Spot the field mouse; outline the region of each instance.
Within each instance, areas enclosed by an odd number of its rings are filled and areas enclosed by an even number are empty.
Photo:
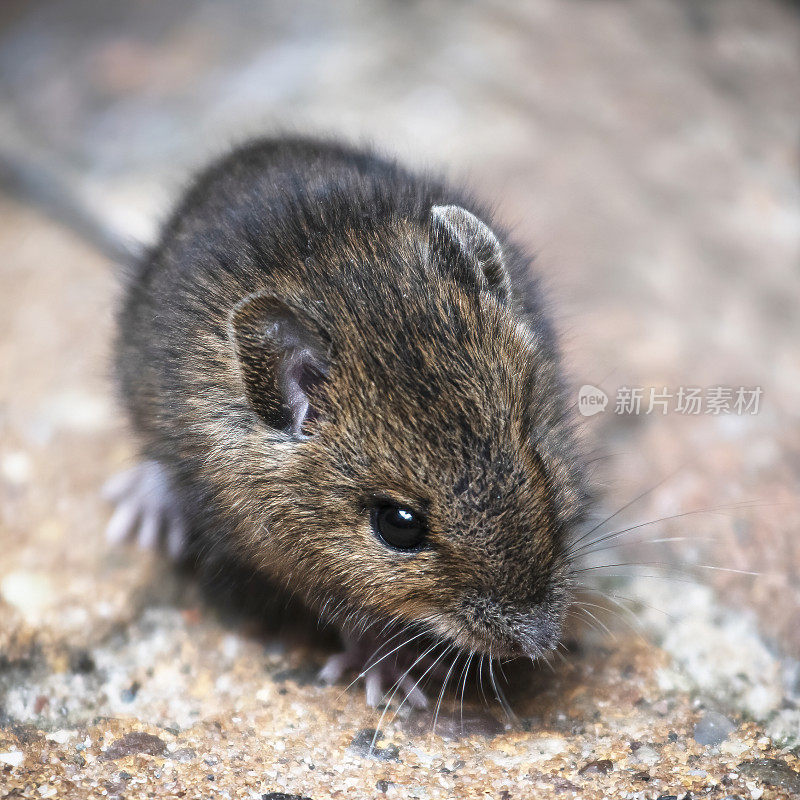
[[[586,506],[583,472],[565,402],[555,337],[524,253],[468,194],[431,175],[414,173],[373,152],[321,140],[272,137],[243,145],[201,173],[164,227],[160,241],[129,275],[119,315],[115,357],[118,391],[141,445],[142,465],[110,482],[108,493],[118,505],[108,527],[111,540],[133,537],[151,544],[164,537],[171,551],[231,560],[299,594],[309,607],[341,623],[347,650],[324,667],[322,676],[334,682],[349,668],[360,669],[383,631],[416,631],[452,652],[538,657],[556,646],[572,592],[569,539]],[[367,701],[376,705],[391,671],[384,662],[366,671]],[[405,676],[403,686],[410,700],[425,703]]]

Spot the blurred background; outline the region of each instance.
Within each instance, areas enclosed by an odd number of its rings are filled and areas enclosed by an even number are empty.
[[[634,551],[608,556],[692,577],[686,586],[634,580],[627,594],[670,613],[666,619],[643,608],[639,617],[658,642],[689,670],[700,641],[724,660],[754,652],[754,634],[767,660],[733,668],[776,676],[767,688],[730,690],[751,715],[765,719],[800,696],[800,367],[800,15],[797,4],[775,0],[621,0],[286,2],[7,0],[0,5],[0,153],[7,162],[42,165],[53,184],[116,231],[148,242],[193,169],[247,137],[273,131],[317,132],[375,144],[414,166],[435,167],[471,185],[534,253],[552,302],[574,387],[600,386],[610,399],[606,410],[582,422],[607,513],[652,490],[613,521],[620,527],[705,509],[633,532]],[[47,640],[87,641],[133,614],[131,602],[153,578],[147,556],[110,555],[101,540],[108,509],[97,499],[97,486],[134,456],[106,379],[116,268],[73,233],[24,202],[9,180],[0,202],[0,500],[0,650],[20,654]],[[761,387],[758,414],[676,414],[615,413],[615,399],[623,387],[666,388]],[[757,572],[755,577],[708,567]]]

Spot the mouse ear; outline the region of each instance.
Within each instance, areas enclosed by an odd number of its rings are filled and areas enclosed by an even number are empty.
[[[302,435],[304,424],[317,416],[318,410],[314,406],[316,390],[325,382],[329,368],[325,338],[313,322],[300,311],[274,295],[250,295],[235,306],[229,318],[229,334],[235,349],[247,399],[252,408],[271,426],[298,436]]]
[[[477,217],[462,207],[453,205],[441,206],[432,206],[429,239],[429,252],[455,268],[459,279],[470,281],[473,286],[477,279],[479,287],[490,289],[502,302],[507,302],[511,295],[511,281],[506,269],[502,246],[490,228]]]

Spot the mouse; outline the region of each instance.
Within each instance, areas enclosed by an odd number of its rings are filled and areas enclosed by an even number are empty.
[[[588,507],[585,471],[567,392],[557,338],[531,258],[473,194],[429,171],[415,171],[368,147],[315,138],[274,135],[241,145],[200,172],[168,218],[159,238],[124,277],[113,352],[117,392],[138,444],[141,462],[107,484],[106,495],[115,505],[108,527],[108,539],[165,547],[172,555],[210,565],[229,561],[290,592],[340,630],[345,649],[329,658],[319,675],[331,684],[353,669],[365,680],[367,704],[377,706],[391,680],[413,706],[427,703],[410,670],[398,668],[396,654],[410,648],[416,668],[457,657],[541,658],[558,645],[575,584],[569,544]]]

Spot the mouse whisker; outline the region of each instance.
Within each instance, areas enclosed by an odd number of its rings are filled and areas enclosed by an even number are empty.
[[[478,685],[485,704],[488,703],[488,700],[485,693],[483,679],[483,667],[486,655],[486,653],[481,653],[479,664],[478,673]]]
[[[584,551],[579,556],[583,558],[605,552],[611,551],[619,547],[637,547],[662,544],[667,544],[685,542],[699,543],[720,542],[720,537],[690,536],[676,536],[672,537],[661,537],[653,539],[632,539],[621,542],[615,542],[602,547]]]
[[[439,662],[451,652],[458,649],[452,644],[448,644],[442,652],[430,665],[415,682],[410,691],[406,692],[406,696],[402,700],[393,714],[390,722],[394,721],[397,715],[403,706],[408,700],[411,695],[417,688],[426,676],[431,673]]]
[[[705,564],[697,564],[682,568],[668,565],[664,562],[654,561],[644,561],[640,562],[621,562],[610,564],[591,565],[579,568],[573,570],[573,575],[591,571],[615,568],[630,568],[655,567],[664,570],[665,575],[652,575],[640,577],[658,577],[679,580],[692,580],[696,578],[691,574],[691,569],[704,569],[724,572],[732,574],[745,575],[755,577],[759,577],[761,573],[752,571]],[[622,575],[618,577],[628,577]]]
[[[564,654],[569,652],[567,645],[562,641],[560,641],[555,649],[551,652],[553,656],[558,657],[563,665],[567,667],[568,661],[566,655]],[[564,650],[564,653],[560,652],[560,650]]]
[[[698,514],[715,514],[724,515],[728,512],[746,508],[753,508],[754,503],[745,503],[722,505],[705,509],[697,509],[666,516],[639,523],[617,531],[601,535],[584,543],[581,547],[575,547],[587,538],[583,535],[569,546],[569,553],[572,558],[594,552],[586,549],[618,537],[626,533],[637,530],[650,525]]]
[[[466,684],[470,666],[476,654],[476,650],[472,648],[467,658],[459,680],[461,685],[460,698],[460,723],[463,731],[463,713],[464,697],[466,689]],[[458,694],[458,683],[456,689]]]
[[[612,605],[608,607],[593,603],[593,607],[613,614],[615,619],[621,620],[624,625],[642,642],[647,643],[648,637],[644,627],[632,609],[608,596],[603,595]]]
[[[375,661],[372,661],[382,648],[389,645],[400,636],[410,631],[409,626],[404,626],[400,631],[395,634],[386,641],[380,643],[369,658],[367,662],[355,677],[342,691],[339,696],[341,698],[353,685],[366,676],[368,671],[379,664],[386,658],[390,656],[424,634],[424,631],[404,641],[393,649],[383,655]]]
[[[572,544],[573,548],[590,536],[620,514],[659,488],[678,473],[684,466],[680,466],[675,470],[619,508],[619,509],[603,519],[586,532],[574,542]]]
[[[638,622],[635,615],[632,610],[619,603],[614,603],[612,607],[604,606],[596,603],[582,602],[576,605],[577,609],[584,612],[598,623],[608,635],[615,639],[615,635],[611,629],[595,614],[589,611],[588,608],[594,608],[601,612],[611,614],[617,619],[621,620],[633,633],[643,641],[647,641],[641,625]]]
[[[662,609],[639,598],[634,598],[614,592],[613,593],[602,590],[595,587],[590,587],[582,584],[579,588],[583,591],[587,591],[595,593],[607,599],[619,608],[628,612],[635,618],[635,612],[624,604],[637,605],[641,605],[665,616],[671,620],[675,620],[675,617]]]
[[[503,663],[502,659],[498,655],[497,662],[498,668],[503,679],[508,684],[508,679],[504,671],[503,667]]]
[[[446,675],[444,680],[437,700],[434,718],[432,728],[432,733],[435,733],[436,726],[441,706],[446,689],[447,684],[452,673],[462,653],[456,647],[456,651],[451,666]]]
[[[578,609],[567,612],[567,616],[585,624],[592,630],[602,635],[606,632],[602,630],[597,622],[586,618],[585,616],[579,613],[582,609]]]
[[[552,662],[553,658],[558,658],[562,664],[567,665],[567,658],[561,653],[557,647],[548,653],[539,657],[533,661],[534,666],[540,662],[546,665],[549,670],[555,675],[556,670]],[[559,642],[559,646],[564,646],[562,642]]]
[[[493,667],[493,657],[490,650],[488,663],[490,680],[496,697],[510,722],[514,725],[519,724],[519,719],[508,702],[495,677]]]
[[[375,730],[369,749],[370,754],[373,750],[382,724],[391,702],[397,692],[400,688],[404,680],[421,660],[442,644],[439,640],[432,645],[414,660],[410,667],[401,675],[384,695],[384,707]],[[386,695],[391,693],[387,700]]]
[[[623,579],[628,580],[633,577],[651,579],[668,580],[690,584],[697,584],[696,578],[687,576],[683,576],[676,574],[640,573],[636,574],[629,572],[619,572],[617,573],[606,573],[603,577],[608,578]],[[603,568],[610,568],[616,565],[603,565]],[[641,565],[631,564],[626,566],[647,566]]]
[[[402,634],[408,632],[407,629],[395,635],[385,643],[383,643],[378,647],[365,665],[361,673],[358,677],[362,677],[371,669],[378,665],[385,659],[426,634],[426,631],[420,632],[404,641],[383,655],[375,661],[372,660],[384,646],[392,641]]]

